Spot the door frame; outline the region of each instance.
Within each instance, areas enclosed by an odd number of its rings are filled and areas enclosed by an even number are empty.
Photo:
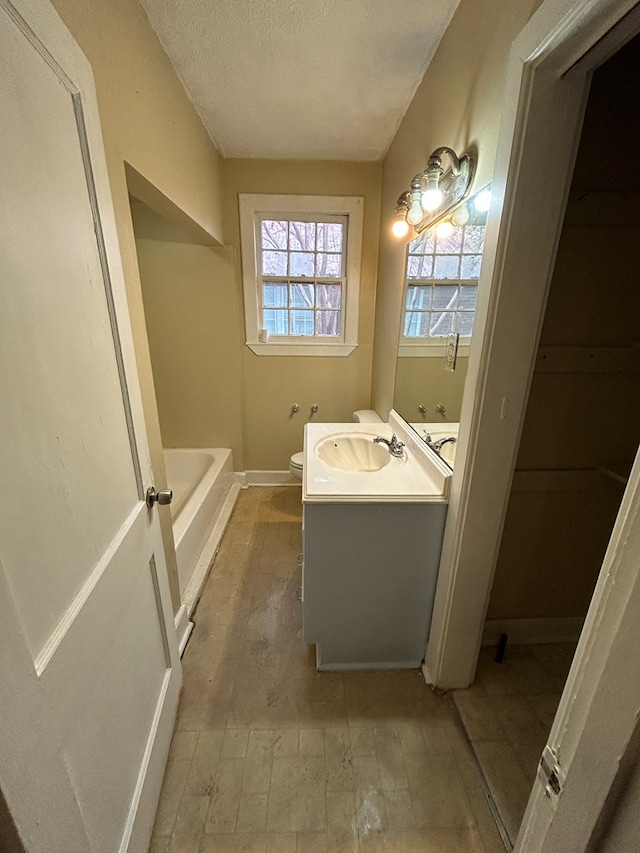
[[[457,462],[462,450],[462,465],[456,467],[430,638],[424,668],[426,680],[442,688],[466,687],[473,681],[550,284],[593,71],[640,30],[640,7],[635,0],[546,0],[512,45],[505,90],[503,118],[495,166],[492,203],[479,294],[478,335],[473,335]],[[640,652],[640,574],[636,555],[640,552],[640,453],[627,486],[579,643],[549,739],[564,777],[561,796],[547,795],[544,785],[535,783],[514,850],[519,851],[585,850],[603,828],[599,822],[640,726],[640,686],[632,675]]]
[[[474,330],[462,408],[460,432],[430,636],[423,668],[426,680],[442,689],[466,688],[474,678],[532,378],[540,334],[593,70],[621,47],[640,27],[638,0],[546,0],[513,43],[507,72],[502,118],[492,186],[492,207],[489,215]]]

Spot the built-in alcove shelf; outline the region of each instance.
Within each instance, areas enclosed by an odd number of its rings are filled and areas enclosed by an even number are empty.
[[[636,343],[627,346],[613,347],[553,346],[541,346],[538,351],[535,368],[536,372],[557,373],[640,373],[640,345]]]

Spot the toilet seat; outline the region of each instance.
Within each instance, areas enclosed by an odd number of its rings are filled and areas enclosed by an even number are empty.
[[[304,452],[297,452],[292,455],[290,459],[289,468],[291,475],[297,479],[302,480],[303,474]]]

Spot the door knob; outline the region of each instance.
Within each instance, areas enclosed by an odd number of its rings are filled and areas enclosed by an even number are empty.
[[[156,502],[161,505],[168,505],[172,503],[173,493],[171,489],[164,489],[156,492],[155,487],[152,486],[148,488],[146,495],[146,503],[150,510]]]

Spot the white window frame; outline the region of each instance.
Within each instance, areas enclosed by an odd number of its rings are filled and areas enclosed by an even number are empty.
[[[348,356],[357,345],[364,198],[360,197],[247,194],[239,194],[239,208],[246,344],[256,355],[281,356]],[[269,217],[276,219],[295,214],[320,217],[324,215],[347,216],[346,249],[346,281],[344,285],[342,317],[344,336],[341,341],[323,340],[314,336],[288,336],[265,342],[260,340],[260,292],[262,277],[259,265],[260,251],[260,223],[262,218]]]

